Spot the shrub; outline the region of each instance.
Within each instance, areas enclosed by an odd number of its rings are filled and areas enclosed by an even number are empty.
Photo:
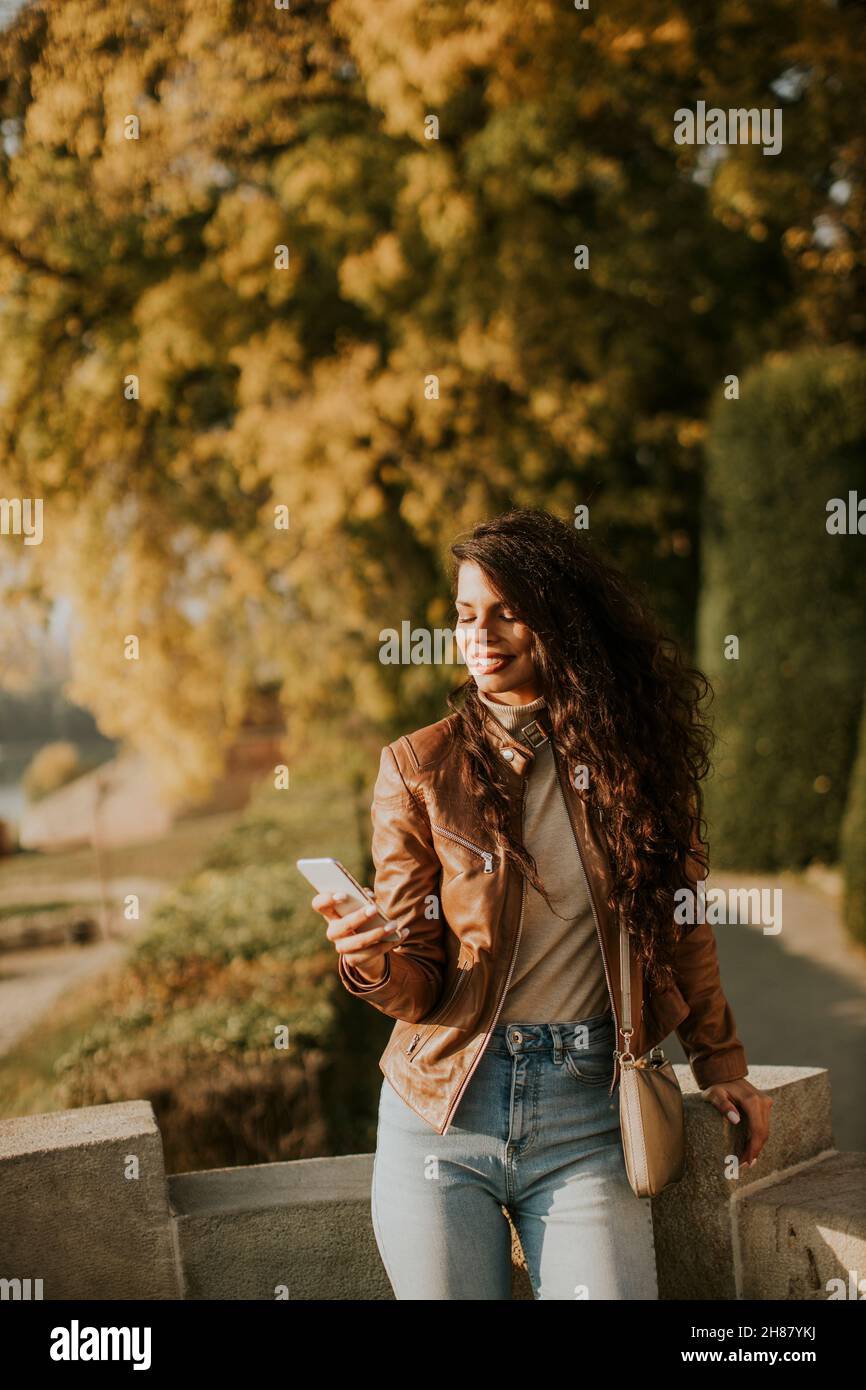
[[[866,945],[866,698],[864,700],[859,736],[859,749],[850,781],[846,810],[840,839],[844,889],[844,917],[847,928],[853,938]]]
[[[22,782],[26,795],[31,802],[36,802],[77,778],[83,770],[79,751],[73,743],[65,741],[57,741],[45,745],[37,751],[23,774]]]
[[[707,450],[708,472],[703,523],[704,577],[699,614],[699,661],[716,688],[716,772],[708,787],[707,810],[713,859],[731,867],[769,870],[834,860],[856,742],[866,674],[866,647],[862,638],[866,585],[861,536],[827,534],[827,502],[864,486],[863,451],[866,440],[866,356],[843,347],[776,357],[743,378],[740,401],[718,401],[713,409]],[[740,638],[739,660],[725,660],[722,649],[729,633]]]

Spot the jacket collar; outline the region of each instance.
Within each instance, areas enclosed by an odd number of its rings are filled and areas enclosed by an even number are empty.
[[[534,721],[525,727],[521,736],[506,730],[486,706],[482,706],[483,712],[483,728],[489,743],[498,751],[501,758],[515,773],[522,775],[531,769],[535,756],[535,747],[541,747],[552,735],[552,727],[549,712],[546,706],[539,711]]]

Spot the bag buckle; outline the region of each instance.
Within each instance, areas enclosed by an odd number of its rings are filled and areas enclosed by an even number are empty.
[[[656,1045],[643,1057],[636,1061],[635,1065],[647,1069],[657,1069],[667,1064],[667,1059],[660,1045]]]
[[[631,1049],[631,1037],[634,1030],[621,1028],[620,1032],[625,1041],[625,1050],[614,1048],[614,1057],[618,1059],[621,1067],[636,1064],[636,1059]]]

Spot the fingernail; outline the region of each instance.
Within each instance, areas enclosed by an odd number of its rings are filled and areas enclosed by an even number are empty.
[[[340,892],[332,894],[332,901],[336,902],[340,902],[345,901],[347,896],[345,892]]]
[[[366,907],[365,911],[365,915],[369,917],[376,914],[377,910],[375,904],[371,904]]]
[[[408,935],[409,931],[408,927],[403,927],[398,930],[398,935],[402,938]]]
[[[734,1123],[739,1122],[739,1116],[737,1112],[733,1110],[729,1110],[726,1115],[729,1120]]]

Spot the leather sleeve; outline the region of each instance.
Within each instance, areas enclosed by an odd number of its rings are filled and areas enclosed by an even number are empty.
[[[435,1009],[443,988],[445,957],[442,916],[425,913],[434,898],[437,908],[441,866],[434,847],[428,817],[420,797],[409,789],[391,746],[382,749],[371,809],[373,827],[372,854],[375,870],[373,893],[377,906],[394,928],[408,927],[408,937],[386,954],[387,971],[383,981],[371,984],[338,957],[338,971],[345,988],[388,1016],[408,1022],[420,1022]]]
[[[721,985],[714,934],[709,924],[703,922],[690,930],[679,946],[675,968],[678,986],[689,1006],[690,1013],[676,1029],[696,1082],[703,1089],[713,1084],[743,1077],[748,1069],[745,1051],[737,1035],[734,1017]]]
[[[743,1078],[748,1068],[745,1050],[737,1034],[733,1013],[722,989],[715,937],[711,925],[705,922],[691,927],[678,946],[674,967],[678,986],[689,1006],[689,1014],[675,1030],[686,1055],[696,1083],[703,1089],[717,1083]],[[702,864],[692,856],[689,862],[688,886],[694,890],[706,872]],[[706,849],[696,827],[693,837],[693,848]]]

